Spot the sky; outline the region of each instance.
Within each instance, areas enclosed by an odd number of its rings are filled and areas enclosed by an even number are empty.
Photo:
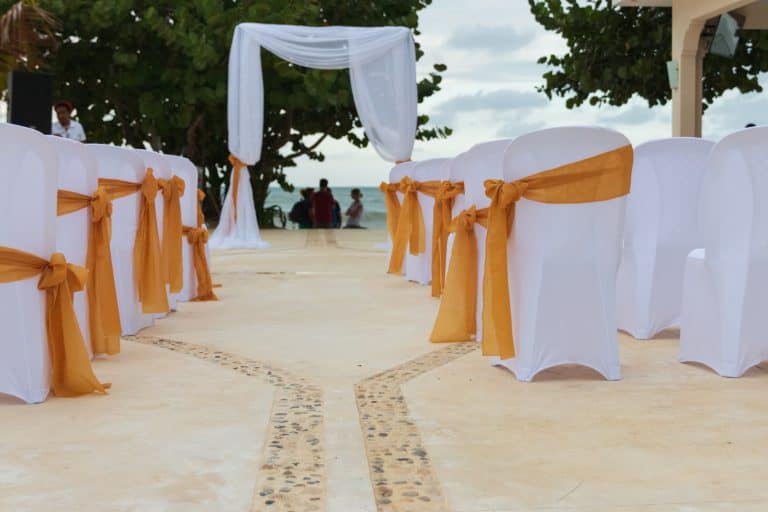
[[[566,45],[558,35],[544,30],[534,19],[525,0],[434,0],[433,4],[420,12],[418,40],[425,54],[417,64],[418,78],[426,77],[435,63],[444,63],[449,68],[443,74],[442,90],[419,105],[419,113],[429,115],[433,124],[450,126],[455,132],[447,139],[415,143],[413,160],[454,156],[481,142],[512,137],[543,128],[567,125],[598,125],[621,131],[635,144],[671,135],[671,104],[650,109],[644,99],[635,98],[623,107],[585,107],[569,110],[561,98],[550,100],[535,88],[543,83],[541,76],[547,67],[535,63],[540,56],[564,52]],[[314,162],[305,158],[297,160],[297,167],[287,169],[288,180],[298,186],[314,186],[321,177],[328,178],[332,186],[375,186],[387,178],[392,165],[379,157],[371,147],[359,150],[344,140],[323,142],[321,149],[327,159],[323,162]],[[708,110],[703,120],[703,137],[716,140],[750,122],[768,124],[768,97],[761,93],[744,95],[736,91],[729,91]],[[768,76],[762,76],[761,82],[768,87]]]

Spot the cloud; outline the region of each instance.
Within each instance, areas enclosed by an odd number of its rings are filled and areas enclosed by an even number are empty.
[[[471,113],[483,111],[503,112],[514,111],[526,111],[547,105],[548,101],[545,96],[532,92],[505,89],[488,92],[482,91],[472,94],[459,94],[438,105],[431,115],[435,121],[441,123],[450,123],[457,113]]]
[[[625,106],[619,108],[614,111],[600,116],[600,121],[607,124],[632,125],[644,124],[656,120],[656,111],[647,106],[636,105],[629,107]]]
[[[515,51],[533,41],[535,36],[532,32],[522,31],[510,25],[495,25],[491,26],[481,25],[476,25],[468,28],[463,27],[452,34],[447,42],[447,46],[455,49],[468,50],[479,50],[496,53],[503,53]]]
[[[768,125],[768,101],[763,93],[742,94],[736,91],[732,91],[719,99],[704,112],[703,123],[705,136],[716,140],[732,132],[741,129],[749,122],[761,125]],[[766,84],[764,77],[760,83]]]
[[[548,66],[532,61],[523,61],[515,60],[503,61],[496,58],[486,64],[476,62],[461,66],[450,67],[446,75],[453,79],[458,79],[466,82],[501,83],[525,83],[533,85],[540,85],[544,83],[543,74],[549,70]]]
[[[497,131],[496,135],[501,138],[513,138],[542,129],[546,126],[546,122],[520,118],[509,121],[502,125]]]

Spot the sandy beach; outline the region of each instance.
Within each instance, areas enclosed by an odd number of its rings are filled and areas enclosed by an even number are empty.
[[[678,333],[673,330],[644,343],[619,334],[623,380],[609,383],[584,368],[560,367],[543,373],[532,383],[520,383],[504,370],[490,367],[473,343],[431,345],[427,340],[438,305],[425,288],[385,273],[384,231],[265,231],[270,250],[215,252],[212,264],[220,302],[179,304],[179,311],[125,342],[121,355],[93,363],[99,378],[114,385],[109,395],[65,399],[53,398],[31,407],[0,397],[0,511],[223,511],[276,510],[352,512],[375,511],[522,511],[526,510],[611,511],[754,511],[766,509],[765,452],[761,445],[768,429],[767,371],[757,366],[741,379],[723,379],[705,368],[676,362]]]

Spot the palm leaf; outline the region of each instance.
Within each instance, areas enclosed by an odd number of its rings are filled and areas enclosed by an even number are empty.
[[[11,68],[18,66],[31,70],[39,69],[44,66],[44,59],[48,52],[56,48],[57,42],[55,31],[59,28],[59,24],[55,17],[45,10],[38,6],[34,0],[20,0],[0,17],[0,71],[12,62]]]

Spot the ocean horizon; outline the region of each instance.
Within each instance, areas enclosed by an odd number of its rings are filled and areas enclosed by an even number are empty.
[[[342,216],[352,202],[350,195],[353,188],[359,188],[363,195],[362,201],[364,208],[362,224],[365,228],[378,229],[386,228],[386,208],[383,195],[378,187],[350,187],[332,186],[331,190],[335,198],[340,204]],[[294,204],[300,200],[300,190],[305,187],[296,187],[294,192],[287,192],[276,186],[271,186],[264,206],[279,205],[288,216]],[[289,221],[286,226],[287,229],[294,229],[298,227]]]

